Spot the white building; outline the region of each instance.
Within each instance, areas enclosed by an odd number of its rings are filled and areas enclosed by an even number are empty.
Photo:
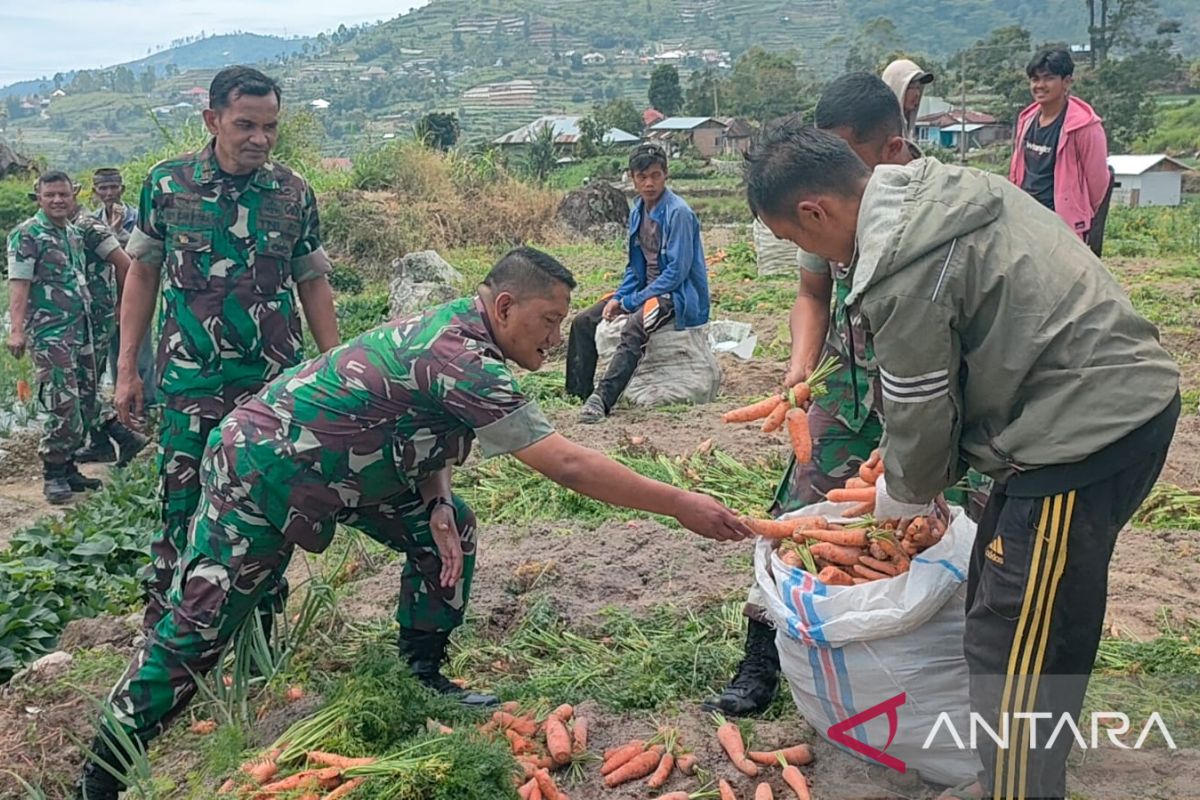
[[[1190,170],[1185,164],[1164,154],[1151,155],[1109,155],[1108,162],[1116,177],[1112,195],[1112,203],[1131,207],[1148,206],[1177,206],[1181,203],[1182,173]]]

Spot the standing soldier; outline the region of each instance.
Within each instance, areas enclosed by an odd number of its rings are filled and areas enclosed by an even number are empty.
[[[84,243],[86,280],[89,297],[88,322],[96,369],[89,392],[80,398],[86,446],[74,454],[75,463],[107,463],[116,461],[118,466],[125,466],[147,446],[147,438],[123,425],[100,399],[99,388],[100,377],[105,373],[110,346],[115,336],[119,289],[123,285],[130,263],[114,232],[107,224],[76,205],[72,221]],[[120,448],[119,458],[113,446],[114,440]]]
[[[106,224],[113,232],[122,248],[126,248],[138,218],[137,208],[122,201],[125,188],[120,171],[114,167],[98,168],[93,174],[93,196],[100,201],[102,205],[91,215]],[[154,370],[154,358],[151,337],[145,336],[138,351],[137,372],[143,383],[143,406],[155,405]],[[119,347],[119,326],[107,351],[107,366],[111,381],[115,386]]]
[[[135,368],[137,352],[161,295],[157,372],[164,408],[159,432],[163,530],[152,544],[145,629],[151,631],[161,616],[178,556],[186,539],[186,527],[200,497],[199,466],[207,438],[223,417],[284,370],[302,361],[303,345],[295,295],[299,297],[316,344],[323,353],[338,342],[331,287],[325,277],[331,266],[321,243],[316,202],[312,190],[300,176],[268,158],[277,140],[281,93],[277,83],[257,70],[237,65],[218,72],[210,87],[210,106],[202,115],[213,140],[202,150],[158,163],[150,170],[141,193],[138,224],[127,246],[133,260],[122,301],[120,353],[115,401],[121,420],[127,423],[142,406],[142,387]]]
[[[11,328],[8,343],[10,354],[19,359],[28,348],[36,368],[39,406],[47,416],[39,451],[43,464],[45,498],[52,504],[66,504],[76,492],[100,487],[100,481],[82,476],[72,458],[84,439],[82,398],[93,395],[96,367],[87,318],[89,300],[85,270],[84,242],[71,220],[75,205],[73,183],[62,171],[51,171],[39,176],[34,188],[40,211],[12,231],[7,241]],[[105,256],[120,248],[112,237],[98,244]]]
[[[475,518],[469,506],[451,492],[451,469],[465,462],[476,439],[485,458],[509,453],[555,482],[601,501],[674,517],[685,528],[715,540],[741,540],[749,534],[735,514],[710,496],[685,491],[641,476],[600,453],[571,442],[555,432],[538,405],[521,392],[508,361],[535,371],[561,340],[560,327],[569,311],[573,276],[546,253],[522,247],[502,258],[472,295],[384,325],[285,374],[228,415],[202,457],[203,492],[170,593],[171,605],[108,698],[113,717],[141,745],[150,740],[183,711],[197,689],[197,678],[212,668],[227,643],[287,567],[296,548],[317,553],[329,547],[340,521],[407,555],[399,592],[399,649],[415,677],[430,690],[472,705],[492,705],[498,700],[457,687],[440,672],[450,635],[462,621],[472,586],[476,541]],[[122,784],[96,761],[87,762],[76,796],[88,800],[116,800]],[[117,772],[123,755],[111,731],[102,727],[90,751]]]

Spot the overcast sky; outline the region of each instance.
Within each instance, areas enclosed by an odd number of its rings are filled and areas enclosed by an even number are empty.
[[[236,30],[273,35],[313,35],[336,27],[391,18],[425,4],[425,0],[242,0],[17,0],[0,0],[0,85],[80,69],[110,66],[146,56],[147,49],[169,44],[174,39],[205,33],[224,33]]]

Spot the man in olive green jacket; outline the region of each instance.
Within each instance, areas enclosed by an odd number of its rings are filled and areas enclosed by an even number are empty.
[[[812,253],[850,266],[852,287],[846,302],[858,305],[874,346],[883,393],[885,477],[879,482],[876,516],[905,519],[932,512],[934,498],[972,467],[997,481],[980,523],[970,567],[964,649],[971,676],[971,708],[997,730],[1011,731],[1005,748],[982,736],[980,781],[952,789],[946,797],[1062,798],[1071,737],[1049,735],[1064,715],[1078,716],[1103,626],[1108,566],[1116,536],[1149,492],[1163,466],[1179,412],[1178,369],[1159,343],[1156,329],[1138,314],[1101,262],[1056,216],[1000,177],[924,159],[869,171],[843,140],[825,132],[793,124],[768,135],[752,155],[747,177],[749,205],[773,232]],[[1052,715],[1039,736],[1034,726],[1040,713]]]

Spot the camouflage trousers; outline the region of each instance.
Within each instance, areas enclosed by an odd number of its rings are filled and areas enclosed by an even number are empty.
[[[113,325],[92,319],[92,333],[95,370],[95,379],[91,382],[91,394],[83,400],[85,406],[91,413],[84,416],[83,423],[85,438],[89,436],[95,441],[104,437],[102,432],[106,425],[116,416],[110,404],[105,402],[99,391],[100,378],[107,372],[108,359],[113,336]]]
[[[196,678],[214,668],[224,647],[276,586],[286,570],[295,547],[267,519],[251,495],[251,485],[242,482],[231,469],[231,456],[219,445],[210,449],[204,462],[203,491],[168,596],[169,605],[109,696],[109,705],[125,730],[145,743],[159,734],[186,706],[197,691]],[[453,501],[464,554],[463,577],[455,588],[446,592],[437,585],[441,566],[422,501],[415,492],[393,498],[393,502],[357,509],[340,520],[355,526],[382,543],[407,555],[396,618],[402,626],[431,631],[450,630],[461,623],[469,596],[475,560],[476,523],[471,509],[456,496]]]
[[[38,407],[46,416],[38,454],[45,463],[59,464],[67,462],[82,445],[85,429],[85,421],[98,414],[95,384],[97,375],[94,349],[85,336],[82,344],[70,344],[59,341],[45,343],[34,340],[30,353],[36,372]]]

